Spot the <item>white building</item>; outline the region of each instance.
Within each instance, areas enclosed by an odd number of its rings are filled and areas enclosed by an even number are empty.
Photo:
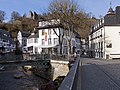
[[[0,29],[0,52],[1,54],[4,53],[14,52],[15,50],[15,44],[9,33],[9,32],[6,31],[2,29]]]
[[[118,6],[114,12],[113,10],[110,6],[108,13],[103,17],[105,18],[100,19],[97,24],[93,26],[91,33],[89,36],[89,54],[91,57],[100,58],[107,59],[120,58],[120,44],[119,46],[120,42],[120,6]]]
[[[30,35],[30,33],[28,32],[23,31],[19,31],[17,35],[17,39],[19,42],[19,46],[22,50],[24,52],[26,50],[27,46],[27,39]]]
[[[63,30],[64,31],[62,27],[57,23],[59,23],[59,19],[58,21],[52,20],[48,21],[43,21],[39,22],[39,27],[37,28],[38,30],[31,34],[31,37],[30,35],[27,41],[27,45],[29,52],[34,53],[32,54],[39,53],[46,53],[59,54],[60,52],[60,50],[59,39],[57,35],[59,35],[62,41]],[[66,38],[64,35],[62,47],[63,51],[62,49],[62,54],[67,54],[67,50],[68,46],[67,43]],[[78,48],[78,43],[76,43],[75,36],[74,34],[73,37],[71,41],[71,46],[72,48],[77,46]],[[74,51],[72,50],[71,50],[72,52]]]

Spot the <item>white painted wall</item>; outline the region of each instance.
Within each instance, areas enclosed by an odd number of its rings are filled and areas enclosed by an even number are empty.
[[[34,46],[33,51],[36,46],[38,49],[38,53],[41,53],[42,49],[43,48],[47,48],[56,47],[56,45],[58,49],[57,49],[59,54],[60,50],[59,52],[59,48],[58,44],[59,46],[59,41],[55,44],[54,43],[54,38],[57,38],[58,41],[59,39],[57,35],[54,33],[53,28],[50,28],[51,29],[51,33],[49,36],[48,32],[49,28],[46,29],[42,29],[38,30],[39,35],[38,42],[39,43],[34,43],[34,39],[35,38],[30,38],[32,42],[33,41],[32,43],[28,43],[28,39],[27,42],[27,47],[33,46],[33,48]],[[51,25],[51,23],[46,21],[41,21],[43,22],[39,22],[39,27],[42,27],[46,25]],[[63,30],[64,29],[60,28],[60,33],[59,30],[58,28],[54,28],[58,35],[59,35],[61,34],[59,33],[63,34]],[[75,47],[76,43],[75,39],[74,35],[73,35],[71,43],[72,47],[74,45]],[[50,21],[52,22],[53,25],[54,23],[57,24],[61,21],[58,20],[56,23],[55,20]],[[46,39],[47,40],[43,42],[46,42],[44,43],[46,44],[42,45],[42,39],[44,39],[45,40],[45,37]],[[51,44],[48,44],[48,39],[51,38]],[[42,31],[44,30],[46,34],[42,35]],[[64,42],[63,44],[63,51],[65,49],[64,46],[65,46],[67,45],[64,45]],[[66,39],[65,35],[64,38],[65,39]],[[48,37],[46,38],[46,35]],[[72,43],[75,42],[74,44]]]
[[[92,39],[94,40],[90,41],[91,39],[90,35],[89,38],[89,46],[90,50],[91,50],[95,51],[95,58],[99,58],[96,52],[97,51],[100,51],[98,45],[100,41],[100,43],[103,42],[103,43],[102,47],[100,44],[100,48],[103,47],[103,58],[107,59],[106,58],[108,57],[106,57],[108,54],[109,58],[109,59],[116,58],[120,58],[120,44],[119,46],[120,42],[120,26],[103,26],[103,27],[96,31],[91,35],[93,35]],[[110,44],[111,42],[112,46],[111,48],[109,48],[106,46]],[[96,37],[100,35],[101,33],[102,37],[96,38]],[[94,49],[91,48],[93,43],[94,44],[96,45],[93,47]]]
[[[112,43],[112,48],[107,48],[107,47],[105,49],[106,54],[109,54],[110,55],[110,58],[116,58],[119,57],[120,58],[120,26],[107,26],[105,27],[105,44],[107,44],[107,43]],[[110,54],[117,54],[117,55],[110,55]],[[118,55],[119,54],[119,55]]]
[[[21,48],[22,44],[22,35],[20,31],[19,31],[17,35],[17,40],[19,41],[19,45]]]

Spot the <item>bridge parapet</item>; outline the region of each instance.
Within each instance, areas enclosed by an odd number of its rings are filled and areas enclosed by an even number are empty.
[[[64,61],[60,60],[62,61],[58,60],[51,60],[50,62],[52,67],[53,79],[54,80],[59,76],[66,76],[69,71],[68,64],[70,62],[66,61]]]
[[[67,75],[65,78],[58,89],[58,90],[81,90],[81,86],[80,85],[81,85],[81,81],[80,80],[82,79],[80,77],[81,77],[80,72],[81,69],[80,69],[80,66],[81,64],[78,63],[81,61],[79,59],[76,60],[73,66],[71,68]],[[78,83],[79,83],[79,87],[78,87]],[[78,74],[79,74],[79,75]],[[79,76],[79,77],[78,77]],[[79,81],[78,80],[79,80]]]

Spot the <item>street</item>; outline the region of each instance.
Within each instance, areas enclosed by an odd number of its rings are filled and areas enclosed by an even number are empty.
[[[82,79],[82,90],[120,90],[120,60],[102,60],[90,58],[81,58],[82,62],[82,77],[81,75]]]

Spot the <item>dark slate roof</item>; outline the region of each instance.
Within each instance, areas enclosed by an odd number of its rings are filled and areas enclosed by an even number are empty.
[[[112,8],[113,7],[110,7],[107,13],[110,14],[115,14]]]
[[[0,29],[0,33],[1,37],[8,36],[6,37],[10,37],[10,36],[9,32],[6,31],[2,29]]]
[[[120,26],[120,6],[117,6],[115,11],[112,11],[114,10],[110,7],[107,14],[104,16],[104,23],[103,23],[98,27],[94,29],[95,28],[92,28],[92,32],[89,34],[91,34],[97,30],[99,30],[101,27],[106,26]]]
[[[27,38],[38,38],[39,37],[39,33],[35,33],[34,35],[31,35]]]
[[[104,25],[111,25],[120,24],[120,6],[117,6],[115,11],[112,11],[114,10],[110,7],[107,14],[105,15],[104,20]]]
[[[46,29],[53,28],[58,28],[59,27],[64,28],[59,24],[56,24],[52,25],[47,25],[36,28],[39,29]]]
[[[21,31],[22,37],[29,37],[30,36],[30,32]]]
[[[80,35],[75,31],[74,30],[75,37],[80,39]]]

